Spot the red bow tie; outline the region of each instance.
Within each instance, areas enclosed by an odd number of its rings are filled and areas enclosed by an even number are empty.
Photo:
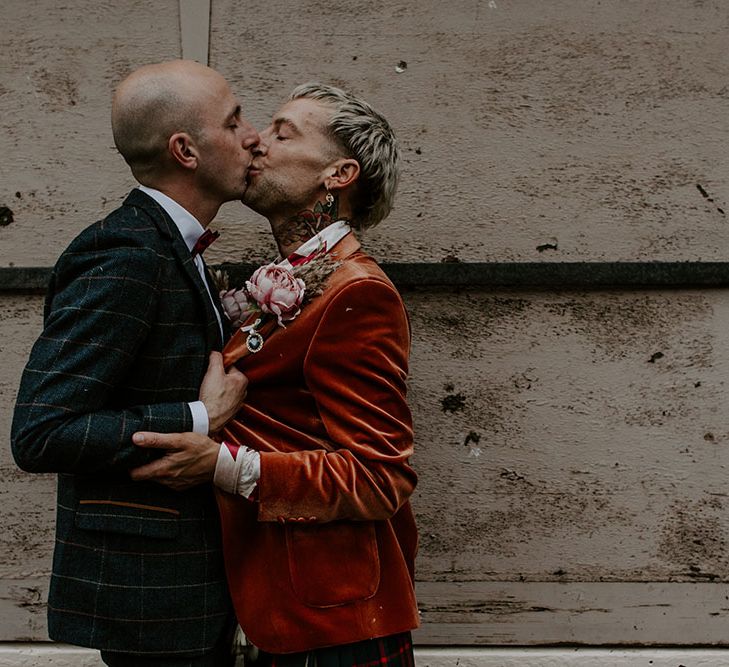
[[[207,229],[199,238],[196,242],[191,252],[193,258],[197,255],[203,253],[220,235],[219,231],[214,231]]]

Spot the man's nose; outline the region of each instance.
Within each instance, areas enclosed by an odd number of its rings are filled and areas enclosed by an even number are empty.
[[[254,149],[260,142],[260,137],[257,131],[251,125],[247,125],[243,136],[243,140],[242,144],[245,149],[248,150]]]
[[[267,145],[266,138],[262,132],[258,137],[258,141],[252,148],[252,153],[255,155],[265,155],[267,152]]]

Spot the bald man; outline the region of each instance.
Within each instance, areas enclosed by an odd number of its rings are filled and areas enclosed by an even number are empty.
[[[223,202],[242,199],[257,132],[242,118],[240,105],[221,74],[194,62],[177,61],[141,67],[120,84],[111,105],[114,141],[139,184],[117,210],[82,232],[58,259],[48,288],[43,332],[34,346],[22,378],[12,428],[12,448],[18,466],[30,472],[58,473],[57,531],[49,598],[49,635],[55,640],[99,649],[106,665],[143,667],[220,666],[230,664],[228,634],[232,619],[222,560],[218,515],[210,483],[179,492],[154,483],[132,481],[127,471],[151,460],[150,453],[131,444],[134,431],[214,433],[233,413],[245,394],[246,378],[236,370],[224,372],[219,352],[228,334],[197,243]]]

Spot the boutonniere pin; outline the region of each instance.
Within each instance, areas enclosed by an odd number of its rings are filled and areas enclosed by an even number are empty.
[[[264,340],[259,330],[264,321],[275,317],[278,325],[284,327],[298,316],[306,303],[322,293],[328,276],[342,264],[327,253],[350,231],[349,223],[343,219],[327,226],[303,244],[285,260],[259,267],[241,289],[227,289],[227,284],[221,287],[220,297],[224,309],[233,326],[241,328],[242,333],[247,334],[246,347],[251,352],[258,352],[263,346]],[[318,214],[304,211],[299,216]]]
[[[258,352],[263,346],[263,336],[257,331],[267,317],[275,317],[279,326],[283,327],[299,315],[306,290],[306,286],[303,280],[295,276],[292,270],[285,266],[270,263],[257,269],[242,289],[221,292],[222,305],[228,317],[235,326],[240,326],[257,313],[261,315],[253,323],[242,328],[243,333],[247,333],[246,346],[251,353]]]
[[[251,353],[259,352],[263,345],[264,339],[258,331],[263,323],[270,318],[275,317],[278,325],[284,327],[299,315],[302,307],[312,299],[322,293],[326,279],[340,264],[327,255],[325,246],[306,258],[306,262],[297,264],[291,268],[285,264],[270,263],[257,269],[242,288],[220,291],[220,297],[224,310],[234,327],[241,327],[242,332],[247,334],[246,346]],[[252,319],[252,315],[259,315],[252,324],[244,324]]]

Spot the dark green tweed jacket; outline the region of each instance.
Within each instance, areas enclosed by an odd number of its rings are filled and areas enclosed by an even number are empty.
[[[21,382],[12,429],[12,448],[18,466],[30,472],[58,472],[57,530],[49,602],[49,632],[52,639],[112,651],[189,656],[209,650],[220,637],[231,614],[223,568],[218,517],[211,486],[204,485],[180,494],[153,483],[131,483],[127,470],[149,461],[153,454],[135,447],[130,440],[134,431],[182,432],[192,430],[192,419],[187,402],[196,400],[211,349],[221,349],[220,332],[212,305],[182,237],[168,215],[148,195],[134,189],[119,209],[81,233],[57,261],[48,291],[43,332],[33,348]]]

